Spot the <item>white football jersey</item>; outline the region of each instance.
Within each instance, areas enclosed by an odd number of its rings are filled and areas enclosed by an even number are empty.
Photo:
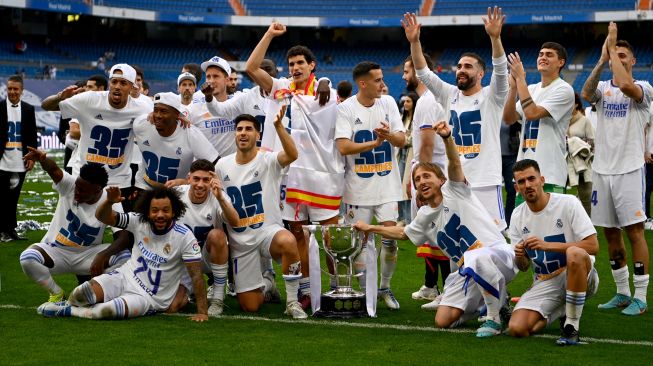
[[[190,185],[182,185],[173,188],[178,191],[181,199],[186,206],[185,214],[179,220],[179,222],[190,228],[198,242],[203,246],[209,232],[214,228],[222,229],[223,222],[221,205],[211,191],[204,202],[198,204],[192,202],[189,195],[190,191]]]
[[[597,232],[579,200],[575,196],[563,194],[551,193],[548,204],[542,211],[534,213],[525,203],[515,208],[511,217],[509,232],[512,246],[531,237],[537,237],[547,242],[558,242],[562,243],[577,242]],[[546,275],[551,274],[566,266],[566,254],[559,252],[526,249],[527,255],[533,261],[535,275]]]
[[[103,190],[102,194],[98,201],[92,204],[78,203],[74,200],[74,194],[76,178],[64,171],[62,180],[57,184],[53,183],[53,187],[59,194],[59,199],[51,223],[47,232],[41,242],[57,246],[78,249],[82,250],[89,246],[103,243],[103,238],[106,226],[96,218],[95,214],[97,207],[106,199],[106,191]],[[123,212],[122,205],[119,203],[112,205],[112,209],[117,212]]]
[[[144,114],[151,112],[151,106],[130,97],[125,107],[121,109],[115,109],[108,102],[109,91],[94,92],[90,91],[78,94],[59,103],[62,118],[76,118],[79,123],[81,136],[79,142],[79,155],[78,168],[87,163],[98,163],[106,165],[109,176],[109,181],[108,185],[126,188],[131,186],[131,171],[130,166],[134,144],[132,128],[134,120]]]
[[[437,122],[445,120],[445,113],[442,107],[436,100],[432,92],[428,89],[417,101],[414,112],[411,132],[414,158],[412,164],[419,162],[419,154],[421,147],[421,133],[422,129],[431,129]],[[431,162],[443,168],[446,162],[446,157],[444,144],[438,136],[434,134],[434,145]]]
[[[278,162],[278,152],[263,152],[259,150],[255,158],[246,164],[237,164],[236,159],[236,154],[229,155],[219,160],[216,166],[216,171],[226,192],[239,216],[239,224],[235,227],[227,225],[230,242],[230,246],[240,252],[244,252],[249,250],[248,246],[257,241],[257,235],[263,231],[259,229],[275,224],[282,225],[279,186],[280,188],[283,167]]]
[[[381,145],[369,151],[346,156],[345,185],[343,200],[346,204],[368,206],[372,206],[390,202],[397,202],[403,200],[401,180],[396,159],[396,148],[385,140]],[[396,102],[391,96],[384,95],[375,101],[371,107],[362,106],[355,95],[338,105],[336,124],[335,139],[344,138],[356,143],[362,143],[375,140],[376,136],[373,130],[381,126],[382,121],[388,124],[392,133],[405,131]]]
[[[263,136],[264,130],[264,124],[268,101],[266,98],[261,95],[260,89],[259,85],[244,92],[238,92],[231,98],[230,98],[224,102],[219,102],[214,98],[211,103],[207,103],[208,112],[213,115],[218,116],[233,116],[234,120],[239,114],[249,114],[255,117],[260,124],[261,128],[260,136]],[[256,146],[260,146],[260,141],[258,141]]]
[[[457,146],[465,175],[472,187],[482,187],[500,185],[502,181],[502,175],[500,139],[500,129],[502,121],[502,113],[509,88],[507,66],[507,59],[504,55],[499,58],[493,58],[493,71],[489,86],[484,87],[480,92],[470,96],[465,96],[456,86],[444,82],[433,72],[426,68],[416,71],[417,77],[425,84],[445,110],[446,117],[452,130],[452,135]]]
[[[218,115],[213,115],[208,108],[208,103],[203,102],[191,104],[190,111],[190,120],[193,125],[199,129],[218,152],[220,157],[223,157],[236,152],[235,137],[235,127],[234,120],[238,113]]]
[[[517,160],[532,159],[538,162],[542,174],[547,182],[560,186],[565,186],[567,179],[566,144],[566,133],[571,117],[575,101],[573,88],[563,79],[559,78],[546,87],[542,87],[541,82],[527,86],[534,103],[548,111],[551,116],[533,121],[523,121],[524,113],[520,102],[516,102],[516,109],[522,120],[522,129],[520,145]]]
[[[12,172],[25,172],[25,168],[23,158],[23,150],[21,128],[21,107],[19,102],[18,107],[12,107],[11,103],[7,100],[6,104],[7,106],[6,110],[7,114],[6,126],[2,127],[7,129],[7,139],[5,143],[4,151],[0,160],[0,170]]]
[[[416,245],[427,243],[432,246],[440,248],[451,260],[458,262],[462,257],[464,252],[474,245],[478,246],[489,247],[500,245],[507,245],[505,239],[497,227],[494,221],[477,197],[472,193],[471,188],[467,183],[448,181],[442,186],[443,201],[436,209],[426,205],[420,208],[415,219],[405,227],[405,232],[409,239]]]
[[[157,234],[153,232],[149,223],[141,221],[141,215],[133,213],[119,215],[117,226],[133,233],[134,237],[134,242],[131,258],[118,269],[135,288],[140,288],[150,299],[155,310],[162,311],[169,307],[177,292],[182,274],[186,273],[185,263],[198,262],[202,260],[200,246],[190,230],[182,224],[174,223],[165,233]]]
[[[591,168],[596,172],[602,174],[624,174],[639,169],[645,164],[644,155],[646,148],[645,135],[644,130],[650,119],[650,108],[653,97],[653,87],[646,81],[634,81],[643,90],[643,98],[641,102],[635,101],[623,94],[621,90],[610,81],[600,81],[597,87],[597,92],[602,97],[596,102],[597,114],[597,122],[594,158]]]
[[[202,133],[194,125],[187,128],[177,127],[171,136],[165,137],[160,136],[154,125],[153,125],[144,117],[138,119],[134,124],[134,134],[143,158],[136,176],[136,187],[143,189],[151,189],[158,183],[162,184],[172,179],[185,178],[189,172],[191,163],[197,159],[205,159],[212,162],[217,159],[218,153]]]

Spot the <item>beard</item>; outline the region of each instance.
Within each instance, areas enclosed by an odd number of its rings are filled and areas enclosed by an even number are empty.
[[[407,81],[406,90],[411,91],[416,91],[418,85],[418,81],[414,78]]]
[[[475,85],[476,83],[476,78],[471,76],[467,75],[467,81],[458,81],[457,79],[457,86],[459,90],[464,91],[469,89]]]

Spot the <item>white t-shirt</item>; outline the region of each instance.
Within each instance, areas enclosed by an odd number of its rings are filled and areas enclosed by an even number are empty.
[[[74,199],[74,195],[76,178],[64,171],[62,180],[57,184],[53,184],[53,188],[59,193],[59,198],[55,212],[47,233],[40,242],[57,246],[78,249],[82,250],[89,246],[103,243],[103,236],[105,231],[106,225],[98,220],[95,215],[97,207],[106,199],[106,191],[103,190],[102,194],[98,201],[92,204],[82,203],[77,203]],[[112,209],[117,212],[123,212],[122,205],[119,203],[112,205]]]
[[[142,155],[140,150],[138,146],[135,141],[135,145],[133,148],[131,164],[141,165],[142,161]],[[148,105],[149,110],[153,112],[154,105],[153,100],[147,96],[143,94],[139,94],[139,96],[137,100],[145,105]]]
[[[263,152],[259,150],[255,158],[246,164],[237,164],[236,159],[236,154],[229,155],[219,160],[216,167],[216,172],[221,180],[226,193],[229,197],[233,206],[239,215],[239,223],[237,227],[227,226],[230,241],[229,246],[240,252],[244,252],[254,249],[252,244],[261,241],[257,237],[268,225],[282,225],[280,205],[280,188],[283,167],[278,162],[278,152]]]
[[[581,203],[575,196],[563,194],[550,193],[550,200],[542,211],[536,213],[531,211],[527,204],[523,204],[515,208],[512,214],[510,222],[509,234],[513,246],[531,237],[537,237],[547,242],[576,242],[597,233],[590,218],[585,211]],[[558,252],[526,249],[527,255],[533,260],[535,275],[547,275],[553,273],[559,269],[566,266],[566,254]]]
[[[223,220],[222,215],[223,215],[221,207],[217,199],[212,192],[209,192],[205,201],[201,203],[193,203],[190,198],[190,185],[183,185],[173,188],[179,192],[181,199],[186,206],[185,214],[179,220],[179,222],[190,228],[198,242],[203,246],[206,240],[208,233],[214,228],[222,229]]]
[[[219,156],[223,157],[236,152],[235,135],[235,127],[234,120],[240,113],[235,113],[223,114],[218,116],[211,113],[208,108],[208,103],[203,102],[191,104],[190,111],[190,122],[199,129],[218,152]],[[225,102],[229,102],[231,99]]]
[[[644,130],[650,119],[650,108],[653,97],[653,87],[646,81],[634,81],[643,90],[643,98],[641,102],[635,101],[623,94],[621,90],[610,81],[599,81],[596,92],[601,96],[596,105],[597,109],[597,123],[594,158],[592,168],[596,172],[602,174],[624,174],[639,169],[645,164],[644,155],[646,144]]]
[[[396,159],[396,148],[385,140],[380,146],[372,150],[353,155],[347,155],[346,158],[344,202],[351,205],[373,206],[391,202],[397,202],[403,199],[402,193],[401,180]],[[391,133],[405,132],[396,102],[391,96],[383,95],[370,107],[363,106],[355,95],[338,105],[336,124],[335,139],[344,138],[356,143],[362,143],[375,140],[376,136],[373,130],[381,126],[381,121],[388,123]]]
[[[151,112],[151,107],[140,101],[130,97],[125,107],[121,109],[116,109],[109,104],[108,99],[109,91],[92,92],[88,91],[74,96],[59,103],[62,118],[76,118],[80,126],[80,133],[78,169],[88,162],[100,163],[106,165],[109,176],[109,186],[117,186],[121,188],[131,187],[131,172],[130,165],[134,145],[133,140],[132,126],[135,119],[144,114]]]
[[[190,166],[195,159],[204,159],[214,162],[218,156],[217,152],[203,134],[194,125],[187,128],[177,127],[171,136],[161,137],[155,127],[143,117],[134,122],[134,134],[143,158],[136,176],[136,187],[143,189],[152,189],[155,183],[164,183],[169,180],[186,177],[190,170]]]
[[[182,274],[186,273],[185,263],[201,262],[201,249],[191,231],[184,225],[175,223],[163,234],[156,234],[152,231],[151,226],[148,222],[142,222],[140,214],[130,213],[120,215],[117,226],[133,233],[134,237],[134,244],[131,257],[119,269],[127,280],[132,283],[133,287],[141,289],[143,294],[150,297],[152,306],[158,311],[166,310],[170,305],[177,292]]]
[[[413,152],[414,156],[412,164],[419,162],[419,157],[421,146],[421,133],[422,129],[430,129],[438,122],[446,119],[445,113],[442,107],[436,100],[432,92],[428,89],[417,101],[414,112],[412,125],[413,125],[411,136],[412,137]],[[442,168],[444,168],[446,161],[446,157],[444,145],[441,140],[435,134],[433,150],[431,161]]]
[[[230,98],[224,102],[218,102],[215,97],[210,103],[206,103],[209,114],[216,116],[228,116],[234,118],[241,114],[249,114],[255,117],[260,124],[261,128],[261,136],[263,136],[265,118],[268,100],[260,94],[260,86],[258,86],[243,92],[237,92]],[[260,146],[260,141],[258,141],[256,146]]]
[[[567,180],[566,145],[566,133],[571,117],[575,101],[573,88],[560,77],[546,87],[542,87],[541,82],[527,86],[534,103],[548,111],[550,116],[539,120],[522,122],[522,129],[520,145],[517,160],[532,159],[538,162],[542,174],[545,178],[547,183],[564,186]],[[517,101],[516,109],[522,120],[524,115],[521,103]]]
[[[483,205],[476,196],[472,193],[471,188],[467,183],[448,181],[442,186],[443,202],[435,208],[425,205],[420,208],[415,219],[404,228],[406,236],[417,246],[427,243],[431,246],[438,247],[453,261],[458,262],[462,257],[464,252],[474,245],[480,245],[484,247],[490,247],[500,245],[506,245],[505,239]]]
[[[426,85],[446,111],[446,117],[452,129],[452,135],[456,143],[465,175],[472,187],[480,187],[500,185],[502,181],[500,130],[502,119],[502,113],[509,88],[507,66],[507,59],[504,55],[499,58],[492,59],[494,69],[489,86],[484,87],[480,92],[470,96],[466,96],[454,85],[443,82],[435,73],[426,68],[416,71],[417,77]]]
[[[0,170],[10,172],[24,172],[26,171],[23,160],[22,129],[20,101],[17,108],[12,106],[10,101],[6,99],[7,109],[7,141],[5,145],[5,150],[0,161]]]

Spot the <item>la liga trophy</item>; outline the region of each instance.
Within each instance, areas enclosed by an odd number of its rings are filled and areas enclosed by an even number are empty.
[[[314,314],[319,317],[336,318],[368,317],[365,293],[357,291],[352,288],[352,279],[357,276],[354,265],[355,260],[361,252],[365,244],[364,233],[356,231],[349,225],[332,224],[334,225],[321,225],[322,239],[322,246],[328,257],[333,262],[334,273],[325,272],[334,280],[336,287],[320,296],[320,309]]]

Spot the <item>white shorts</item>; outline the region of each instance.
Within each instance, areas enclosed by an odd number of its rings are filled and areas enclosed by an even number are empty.
[[[154,303],[150,301],[148,295],[144,294],[141,289],[133,285],[126,279],[124,274],[117,270],[96,277],[92,280],[97,282],[102,288],[104,295],[104,304],[119,298],[124,301],[127,307],[128,317],[136,317],[151,314],[157,311],[164,311],[167,309],[157,309]]]
[[[378,224],[388,221],[396,222],[398,218],[398,202],[389,202],[383,204],[372,206],[362,206],[346,204],[346,214],[344,218],[346,224],[352,224],[358,221],[362,221],[366,223],[372,223],[373,218],[376,218]]]
[[[319,222],[330,219],[339,215],[339,209],[334,210],[315,207],[304,204],[290,203],[283,201],[282,206],[282,219],[288,221],[304,221]]]
[[[483,302],[482,291],[486,290],[472,276],[464,287],[467,277],[461,274],[471,270],[477,276],[487,283],[494,284],[499,299],[503,300],[506,295],[506,286],[514,277],[516,273],[514,263],[514,252],[509,244],[470,250],[464,253],[464,263],[458,272],[454,272],[449,275],[445,282],[443,297],[439,304],[460,309],[467,313],[474,313]]]
[[[536,280],[533,284],[521,297],[514,310],[524,309],[539,312],[549,325],[550,324],[565,314],[567,279],[567,270],[554,277],[547,280]],[[597,293],[599,278],[596,269],[592,266],[591,270],[588,274],[588,285],[586,293],[586,300]]]
[[[502,187],[500,184],[495,186],[477,187],[472,187],[472,191],[481,202],[488,212],[500,231],[506,229],[507,225],[505,219],[505,213],[503,204]]]
[[[46,252],[49,257],[53,260],[54,266],[48,270],[51,274],[72,273],[79,275],[89,275],[91,265],[97,254],[109,247],[110,244],[102,244],[94,245],[83,248],[75,248],[60,246],[54,244],[42,243],[33,244]],[[127,249],[113,256],[118,261],[104,272],[109,272],[114,269],[117,268],[130,258],[130,254]]]
[[[628,173],[616,175],[605,175],[594,172],[592,178],[593,189],[591,197],[592,208],[591,213],[592,223],[597,226],[613,228],[619,228],[646,221],[646,214],[644,213],[645,201],[645,178],[644,167]]]
[[[285,229],[278,225],[269,225],[259,236],[259,240],[252,245],[242,246],[237,249],[231,246],[231,262],[233,270],[236,293],[241,293],[258,289],[264,286],[263,278],[261,268],[261,258],[271,259],[270,248],[273,239],[277,232]]]

